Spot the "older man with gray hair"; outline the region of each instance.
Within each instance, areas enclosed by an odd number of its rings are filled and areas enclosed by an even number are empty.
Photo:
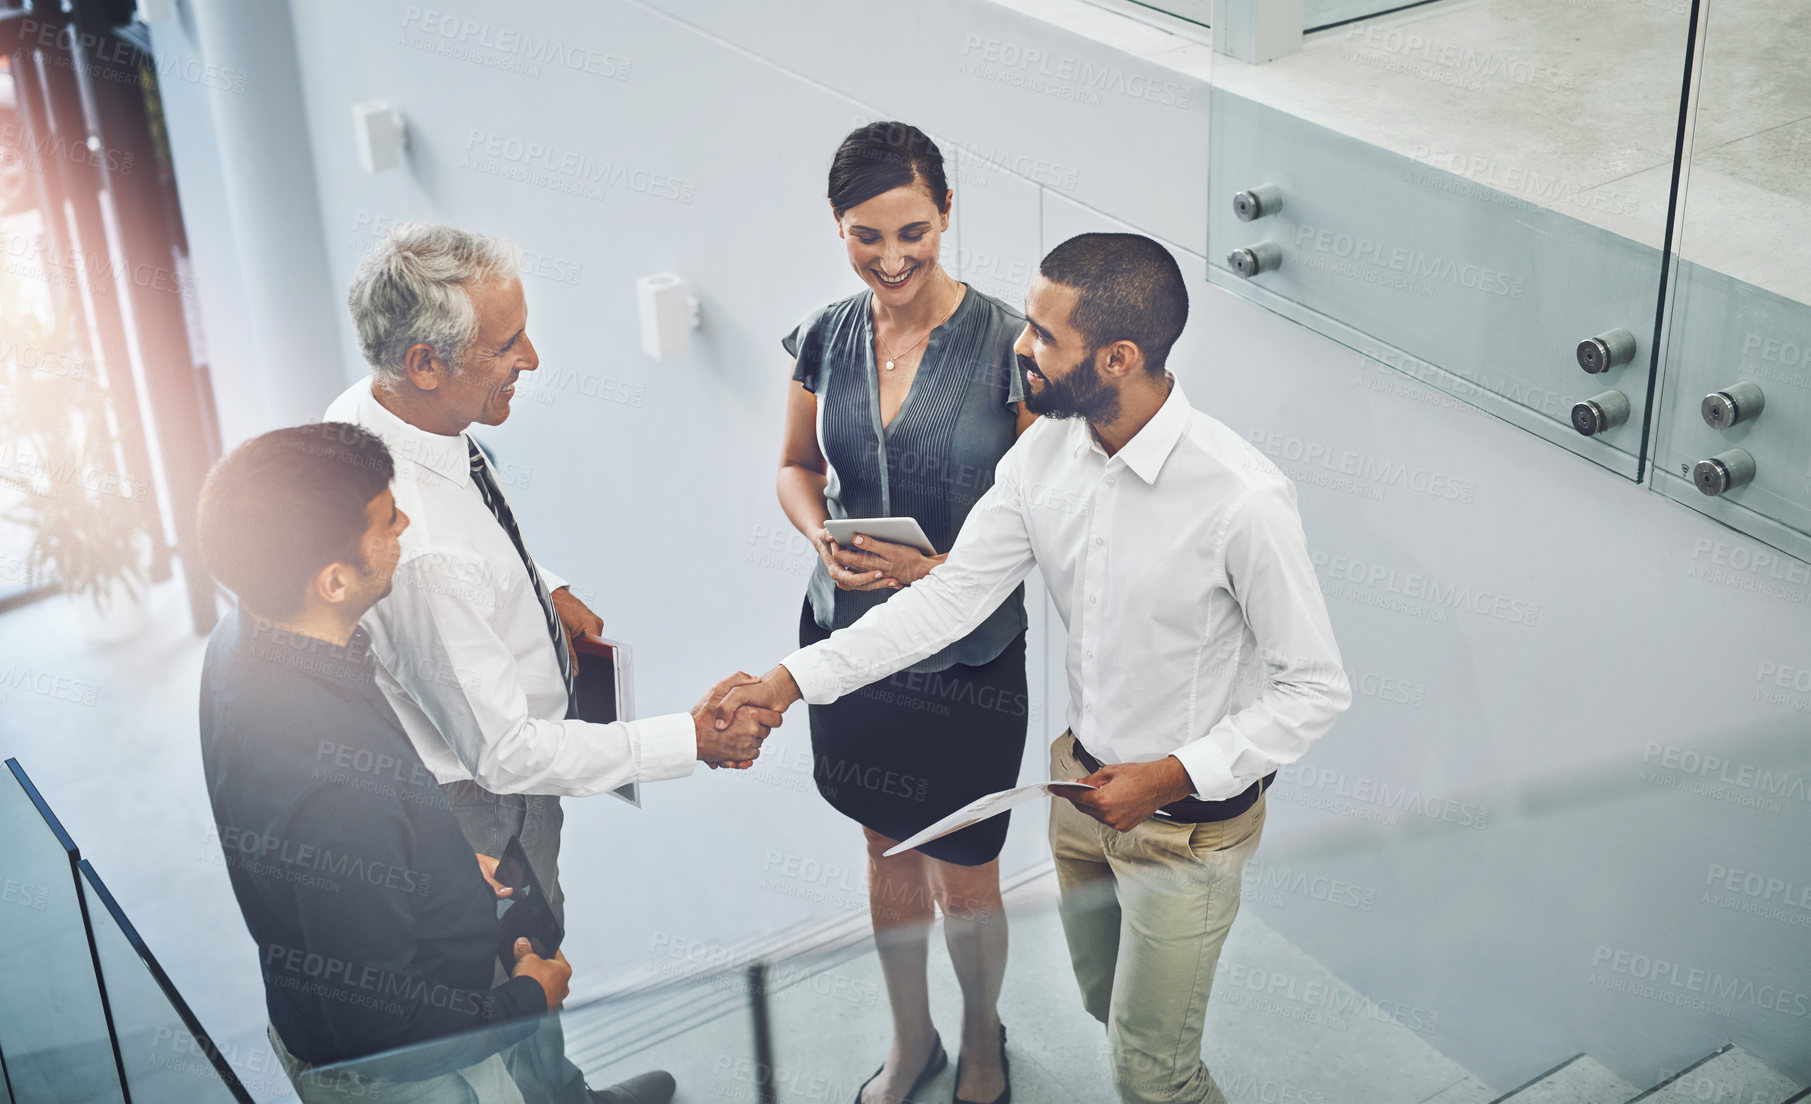
[[[726,678],[692,712],[597,725],[574,716],[571,639],[600,631],[603,622],[558,577],[530,556],[522,530],[484,453],[466,431],[475,424],[497,426],[509,418],[519,376],[540,365],[528,332],[518,248],[498,239],[441,224],[409,223],[397,227],[362,260],[350,289],[349,308],[372,375],[349,388],[327,409],[326,418],[360,425],[381,438],[397,462],[393,493],[413,523],[404,536],[393,592],[365,614],[383,691],[428,767],[434,772],[475,852],[496,857],[510,837],[518,837],[563,925],[563,894],[557,877],[562,796],[592,796],[634,782],[690,775],[696,763],[746,766],[779,716],[769,711],[746,713],[729,732],[718,732],[705,708],[747,675]],[[565,1058],[557,1018],[547,1017],[544,1028],[516,1047],[509,1065],[528,1102],[645,1104],[670,1100],[674,1080],[658,1070],[601,1092],[587,1089],[581,1071]]]

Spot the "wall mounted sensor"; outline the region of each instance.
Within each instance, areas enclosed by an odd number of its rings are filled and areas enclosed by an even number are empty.
[[[691,343],[691,330],[701,325],[701,308],[682,278],[669,272],[638,278],[636,285],[642,351],[655,360],[662,361],[688,353]]]
[[[157,23],[167,20],[175,14],[176,0],[137,0],[136,13],[139,21],[146,23]]]
[[[398,167],[402,161],[402,152],[407,144],[406,122],[400,112],[384,100],[371,100],[355,104],[352,109],[356,145],[360,166],[365,172],[374,174]]]

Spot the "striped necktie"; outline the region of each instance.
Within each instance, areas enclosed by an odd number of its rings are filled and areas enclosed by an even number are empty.
[[[574,671],[566,634],[549,594],[532,559],[527,552],[512,512],[476,442],[467,437],[472,478],[485,504],[510,539],[522,560],[542,608],[548,631],[555,647],[560,673],[565,686],[568,705],[566,717],[575,716]]]

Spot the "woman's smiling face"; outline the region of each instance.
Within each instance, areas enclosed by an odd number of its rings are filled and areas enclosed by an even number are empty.
[[[838,221],[839,234],[845,241],[851,266],[883,305],[895,310],[911,304],[928,284],[937,267],[942,233],[948,228],[949,210],[939,210],[923,183],[916,181],[885,192],[845,211]],[[946,192],[945,207],[950,201]]]

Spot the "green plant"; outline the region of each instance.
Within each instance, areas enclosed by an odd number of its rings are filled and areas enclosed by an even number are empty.
[[[72,352],[67,335],[47,326],[18,293],[0,296],[0,483],[21,492],[2,516],[31,530],[32,540],[26,559],[32,578],[56,578],[71,595],[86,596],[103,615],[117,582],[134,601],[147,581],[144,555],[151,535],[146,525],[148,488],[120,474],[106,392],[85,359]]]

